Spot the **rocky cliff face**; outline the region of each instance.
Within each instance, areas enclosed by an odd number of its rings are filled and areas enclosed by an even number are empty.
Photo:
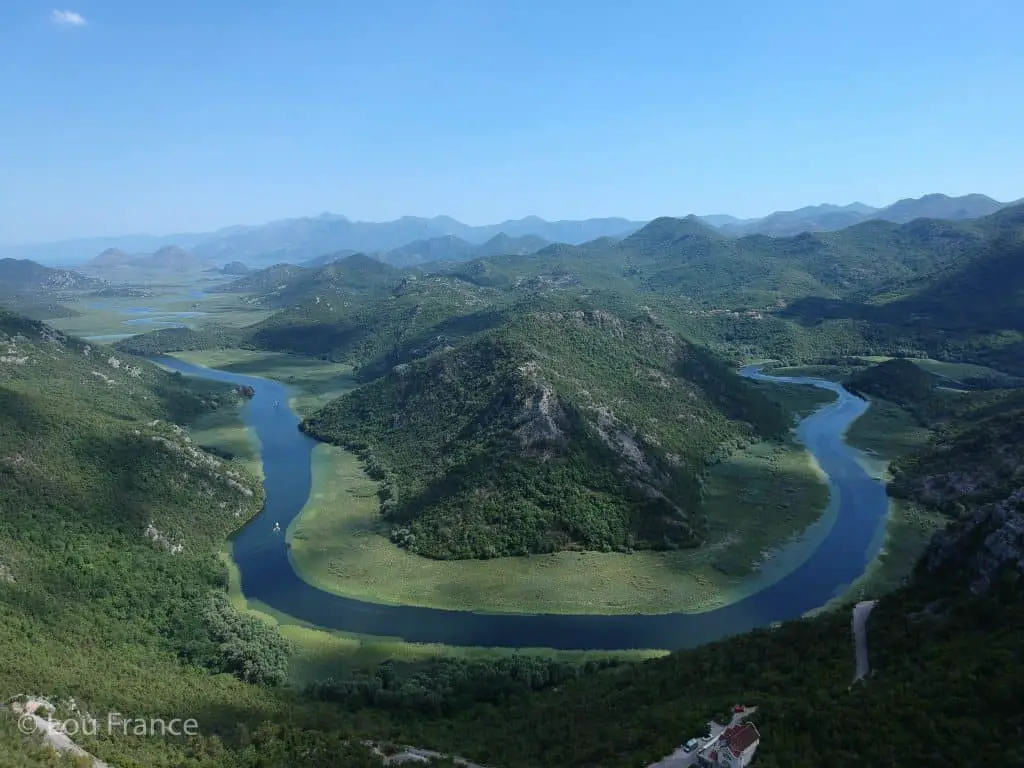
[[[936,576],[953,571],[966,580],[975,594],[985,594],[1006,578],[1017,580],[1024,571],[1024,391],[1007,390],[992,396],[977,396],[976,405],[940,432],[926,451],[896,463],[890,493],[948,514],[952,521],[946,530],[935,535],[920,563],[921,574]]]
[[[1024,488],[1018,488],[1011,496],[1000,502],[982,505],[965,515],[933,538],[922,560],[925,572],[931,573],[950,568],[964,573],[969,580],[971,591],[976,594],[989,593],[1000,578],[1019,579],[1024,572]]]

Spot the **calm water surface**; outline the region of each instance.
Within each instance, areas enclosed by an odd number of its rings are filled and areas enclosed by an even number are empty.
[[[197,366],[169,357],[157,361],[184,374],[256,388],[256,395],[243,407],[243,418],[259,437],[265,478],[266,502],[263,511],[233,537],[233,550],[245,595],[297,619],[326,628],[424,642],[466,646],[609,650],[642,649],[675,649],[690,647],[800,616],[826,603],[862,574],[881,548],[880,526],[884,525],[888,502],[883,482],[871,478],[856,460],[857,452],[845,444],[843,435],[847,427],[867,409],[867,403],[833,382],[803,377],[772,377],[762,374],[758,365],[745,368],[740,373],[752,379],[807,384],[835,391],[837,399],[799,422],[796,434],[828,476],[835,513],[831,528],[802,563],[781,579],[729,605],[702,613],[622,616],[486,613],[376,604],[333,595],[299,579],[290,562],[284,531],[305,505],[311,489],[311,451],[317,443],[298,429],[298,418],[287,405],[291,390],[279,382]],[[272,531],[277,522],[283,531]]]

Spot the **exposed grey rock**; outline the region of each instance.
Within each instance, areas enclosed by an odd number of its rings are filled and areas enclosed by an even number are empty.
[[[924,556],[925,571],[933,572],[946,567],[962,568],[970,579],[971,591],[976,594],[984,594],[991,590],[997,575],[1009,567],[1018,577],[1024,573],[1024,489],[1018,489],[1010,497],[1001,502],[983,505],[934,536]]]

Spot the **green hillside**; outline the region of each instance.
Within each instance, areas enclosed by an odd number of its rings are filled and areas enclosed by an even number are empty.
[[[231,607],[225,593],[226,573],[218,554],[227,536],[259,511],[262,489],[243,463],[223,460],[197,447],[181,424],[233,405],[238,397],[229,386],[190,382],[145,362],[67,337],[42,324],[0,310],[0,684],[4,701],[18,693],[76,700],[87,713],[122,712],[127,717],[196,717],[203,736],[189,741],[146,737],[80,738],[86,749],[119,766],[163,765],[222,766],[305,765],[350,758],[346,765],[380,765],[352,743],[341,721],[314,740],[297,731],[286,737],[278,727],[258,729],[268,718],[281,722],[287,696],[271,687],[283,681],[291,648],[271,626]],[[9,712],[0,710],[0,765],[23,766],[54,764],[16,730]]]
[[[621,241],[602,241],[581,246],[551,246],[535,254],[471,262],[451,268],[451,273],[478,284],[509,286],[530,278],[559,275],[563,284],[660,293],[688,300],[697,307],[725,309],[768,308],[803,297],[862,298],[924,276],[937,275],[984,245],[991,234],[985,219],[969,222],[918,220],[901,225],[878,220],[866,221],[836,232],[804,233],[787,237],[755,235],[731,239],[692,216],[685,219],[659,218]]]
[[[0,294],[11,294],[28,292],[35,293],[55,294],[59,292],[101,288],[106,282],[70,270],[48,267],[27,259],[0,258]]]
[[[975,363],[999,369],[1018,376],[1024,375],[1024,237],[1024,206],[1015,206],[977,223],[993,234],[977,249],[939,274],[922,275],[902,283],[897,292],[888,291],[869,297],[871,303],[811,297],[797,300],[780,313],[817,334],[853,334],[863,339],[861,354],[869,346],[876,351],[867,354],[899,354]]]
[[[121,340],[114,346],[119,351],[135,355],[157,355],[174,352],[232,347],[249,346],[248,332],[244,330],[210,323],[198,329],[186,328],[168,328],[137,335]]]
[[[922,323],[949,330],[967,329],[976,331],[1009,330],[1024,331],[1024,238],[1024,228],[1017,235],[997,240],[960,269],[930,284],[891,306],[891,313],[902,313]]]
[[[236,336],[216,331],[206,337],[160,332],[126,342],[122,348],[149,352],[246,345],[276,351],[292,351],[369,366],[365,378],[445,344],[443,339],[494,325],[516,305],[526,312],[550,306],[612,301],[633,307],[649,306],[669,327],[727,356],[739,359],[773,358],[794,362],[854,354],[911,356],[970,361],[1021,373],[1019,299],[1020,238],[1024,235],[1024,206],[1016,205],[969,223],[919,219],[901,225],[879,220],[866,221],[844,230],[775,238],[759,235],[729,239],[697,219],[658,219],[623,240],[605,238],[578,246],[552,245],[530,255],[501,255],[423,272],[399,270],[357,253],[317,270],[282,265],[233,282],[230,289],[252,293],[255,300],[281,309],[278,314]]]
[[[871,674],[855,685],[849,606],[837,611],[740,636],[637,665],[624,665],[559,682],[557,689],[482,704],[481,693],[472,694],[466,668],[420,669],[405,679],[399,666],[371,679],[322,681],[310,694],[355,707],[377,700],[391,711],[428,711],[432,696],[441,696],[432,713],[407,722],[402,733],[436,748],[455,748],[481,762],[506,768],[647,765],[668,755],[689,737],[704,734],[710,716],[725,717],[736,703],[759,707],[753,716],[762,737],[754,766],[887,765],[895,755],[915,754],[925,764],[963,765],[965,753],[979,761],[1024,760],[1024,751],[1013,735],[1023,713],[1018,701],[1024,678],[1018,647],[1024,624],[1021,547],[1013,532],[1020,530],[1019,488],[1022,403],[1018,393],[980,393],[975,406],[956,417],[943,437],[917,459],[904,463],[894,486],[915,489],[921,503],[938,506],[961,521],[933,541],[907,586],[881,599],[866,623]],[[965,493],[956,481],[976,482],[985,478],[1002,479]]]
[[[506,297],[447,277],[434,275],[408,275],[385,291],[353,301],[317,295],[280,312],[246,330],[246,343],[265,350],[295,352],[368,367],[362,378],[374,377],[398,362],[422,356],[464,334],[476,332],[495,320],[487,318],[492,307],[508,301]]]
[[[915,455],[905,457],[895,464],[892,489],[895,494],[954,513],[962,513],[968,508],[1005,499],[1019,493],[1024,481],[1024,466],[1020,449],[1024,442],[1024,390],[997,390],[974,395],[953,419],[937,432],[927,449]]]
[[[454,703],[433,717],[406,725],[411,738],[442,748],[454,745],[483,764],[514,768],[607,766],[611,768],[636,768],[664,758],[690,737],[705,735],[710,717],[726,718],[736,703],[759,707],[753,717],[762,738],[753,766],[889,765],[895,755],[915,755],[928,765],[965,765],[964,754],[983,762],[1006,760],[1014,764],[1024,759],[1024,751],[1013,735],[1022,715],[1017,700],[1024,674],[1017,652],[1024,625],[1024,610],[1019,593],[970,598],[956,581],[942,579],[942,587],[915,586],[880,601],[867,622],[872,673],[866,681],[855,685],[849,610],[750,634],[638,665],[625,666],[560,685],[558,690],[462,709]],[[332,700],[366,702],[366,696],[346,698],[337,688],[326,688]],[[415,696],[416,686],[395,684],[394,696]]]
[[[854,373],[843,382],[848,390],[862,396],[881,399],[897,405],[914,415],[922,423],[928,425],[961,400],[962,396],[957,393],[939,389],[943,380],[908,360],[895,358]]]
[[[288,282],[307,274],[309,270],[305,267],[285,263],[281,263],[262,269],[253,271],[246,275],[221,286],[217,290],[221,292],[240,293],[250,293],[260,297],[266,296],[278,290]]]
[[[272,307],[290,307],[303,301],[319,299],[324,302],[342,304],[346,301],[357,301],[385,292],[397,282],[401,274],[397,269],[363,254],[359,253],[338,259],[318,268],[309,268],[286,264],[280,264],[252,273],[230,283],[219,290],[253,294],[256,301]]]
[[[38,632],[57,642],[92,633],[90,648],[134,636],[150,651],[164,649],[212,666],[237,663],[217,658],[217,622],[235,621],[223,605],[206,619],[207,605],[224,577],[211,551],[260,508],[261,489],[243,467],[217,458],[195,447],[178,424],[232,403],[237,396],[228,387],[194,387],[144,361],[119,357],[11,314],[0,314],[0,427],[0,508],[0,558],[13,581],[4,586],[5,646],[17,648]],[[19,661],[15,681],[17,690],[35,690],[32,673]],[[254,679],[281,675],[281,669],[250,667]],[[63,584],[60,597],[51,590],[54,584]]]
[[[784,435],[789,419],[783,411],[708,354],[645,316],[630,318],[595,309],[563,312],[530,312],[455,347],[445,347],[421,360],[400,364],[378,380],[335,401],[305,421],[302,427],[317,438],[358,448],[386,483],[383,513],[394,526],[392,537],[415,552],[437,558],[493,557],[574,548],[617,550],[687,546],[701,542],[705,525],[701,512],[701,474],[711,460],[748,441]]]

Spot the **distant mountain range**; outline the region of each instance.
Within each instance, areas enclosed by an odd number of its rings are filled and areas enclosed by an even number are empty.
[[[245,275],[251,272],[250,268],[246,264],[237,261],[233,261],[218,269],[219,272],[226,275]]]
[[[200,258],[179,246],[169,245],[161,248],[152,253],[129,254],[117,248],[109,248],[86,262],[83,267],[99,270],[106,270],[124,268],[163,269],[179,271],[187,271],[211,265],[212,262]]]
[[[920,218],[963,220],[978,218],[989,215],[1009,205],[980,194],[971,194],[953,198],[942,194],[931,194],[915,199],[904,199],[878,210],[859,202],[843,206],[826,204],[807,207],[792,211],[777,212],[760,219],[744,221],[717,223],[713,220],[725,217],[701,217],[707,222],[731,235],[765,234],[771,236],[788,236],[808,232],[836,231],[866,220],[883,220],[902,224]]]
[[[162,237],[139,236],[79,239],[60,242],[0,248],[0,257],[25,258],[48,264],[84,264],[99,268],[118,266],[159,266],[184,269],[194,264],[210,266],[240,261],[257,268],[284,262],[317,267],[356,252],[368,253],[387,263],[402,266],[434,261],[465,260],[491,255],[507,247],[515,255],[553,243],[578,245],[603,238],[625,238],[649,222],[618,218],[548,221],[535,216],[483,226],[470,226],[444,215],[428,218],[408,216],[389,222],[358,222],[339,215],[326,213],[313,217],[281,220],[258,226],[235,226],[204,234],[181,234]],[[827,204],[777,212],[761,218],[741,219],[725,214],[702,215],[699,219],[728,236],[759,234],[785,236],[808,232],[835,231],[872,218],[901,223],[924,217],[954,220],[980,218],[1009,205],[977,193],[954,198],[937,193],[915,199],[904,199],[879,209],[858,202],[843,206]]]
[[[436,247],[439,258],[460,257],[459,240],[467,247],[483,245],[496,238],[513,240],[528,236],[551,242],[581,243],[603,236],[623,237],[645,223],[616,218],[550,222],[534,217],[492,225],[473,227],[446,216],[430,218],[408,217],[385,223],[354,222],[342,216],[324,214],[317,217],[276,222],[260,227],[243,228],[229,235],[209,239],[194,246],[192,250],[198,256],[218,262],[239,260],[251,265],[265,265],[284,262],[306,263],[324,255],[344,251],[380,254],[406,248],[406,252],[394,255],[397,263],[421,263],[425,253]],[[428,243],[435,240],[443,241],[433,245]]]
[[[64,291],[73,291],[87,289],[97,289],[107,285],[106,281],[88,277],[71,270],[51,268],[28,260],[0,259],[0,295],[24,293],[52,294]]]
[[[552,243],[543,238],[532,235],[513,237],[500,233],[483,243],[475,244],[453,235],[417,240],[395,249],[370,254],[377,260],[396,267],[409,267],[429,263],[461,262],[498,255],[526,255],[535,253]],[[358,253],[350,248],[335,252],[319,256],[301,263],[304,267],[317,268],[335,262]]]

